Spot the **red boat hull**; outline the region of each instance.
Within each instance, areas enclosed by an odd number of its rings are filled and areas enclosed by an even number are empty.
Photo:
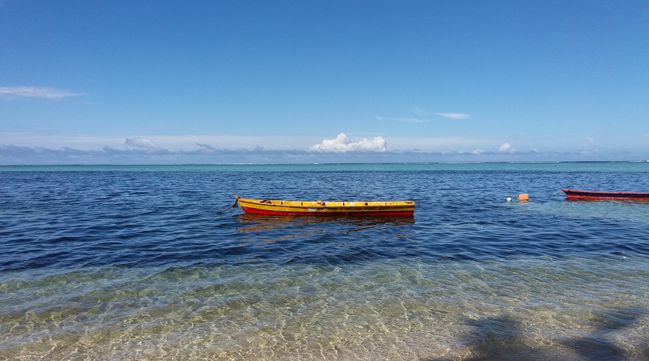
[[[276,216],[315,216],[319,217],[324,216],[351,216],[374,217],[413,217],[415,211],[364,211],[342,212],[296,212],[274,211],[258,209],[255,208],[241,207],[244,212],[248,214],[273,215]]]
[[[568,200],[590,200],[594,201],[599,200],[609,200],[632,201],[649,201],[649,192],[609,192],[587,191],[583,190],[561,189],[566,195]]]

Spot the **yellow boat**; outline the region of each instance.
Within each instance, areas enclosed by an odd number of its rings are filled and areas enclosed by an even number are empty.
[[[254,214],[286,216],[366,216],[411,217],[414,215],[415,201],[310,201],[288,200],[273,200],[242,198],[237,196],[235,202],[245,213]]]

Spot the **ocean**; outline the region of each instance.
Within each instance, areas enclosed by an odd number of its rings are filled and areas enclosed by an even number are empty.
[[[649,360],[649,203],[619,202],[568,202],[560,189],[564,187],[616,191],[649,191],[649,163],[612,163],[354,164],[266,165],[40,166],[0,166],[0,359],[51,359],[143,360],[150,359],[279,360]],[[323,200],[416,200],[415,218],[328,218],[249,216],[232,207],[235,194],[249,198]],[[530,194],[529,203],[506,202],[520,192]]]

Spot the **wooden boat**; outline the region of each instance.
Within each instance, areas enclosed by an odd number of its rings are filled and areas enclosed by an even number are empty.
[[[591,191],[581,190],[565,189],[561,189],[566,195],[568,200],[619,200],[642,201],[649,201],[649,192],[611,192]]]
[[[282,216],[360,216],[375,217],[379,216],[388,217],[414,217],[415,201],[310,201],[288,200],[266,200],[259,199],[241,198],[237,196],[235,203],[246,213],[253,214],[273,215]]]

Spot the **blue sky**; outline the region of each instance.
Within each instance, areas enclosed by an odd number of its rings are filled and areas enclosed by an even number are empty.
[[[238,161],[237,156],[219,158],[220,153],[245,154],[245,161],[267,161],[270,153],[278,160],[357,159],[361,152],[364,160],[409,159],[418,160],[508,160],[649,159],[649,1],[544,1],[535,3],[519,1],[367,1],[252,2],[248,1],[157,2],[30,1],[0,0],[0,163],[71,162],[65,150],[83,155],[83,162],[135,162],[125,154],[137,154],[139,161],[158,161],[163,153],[181,157],[173,160],[192,162],[199,153],[203,162]]]

